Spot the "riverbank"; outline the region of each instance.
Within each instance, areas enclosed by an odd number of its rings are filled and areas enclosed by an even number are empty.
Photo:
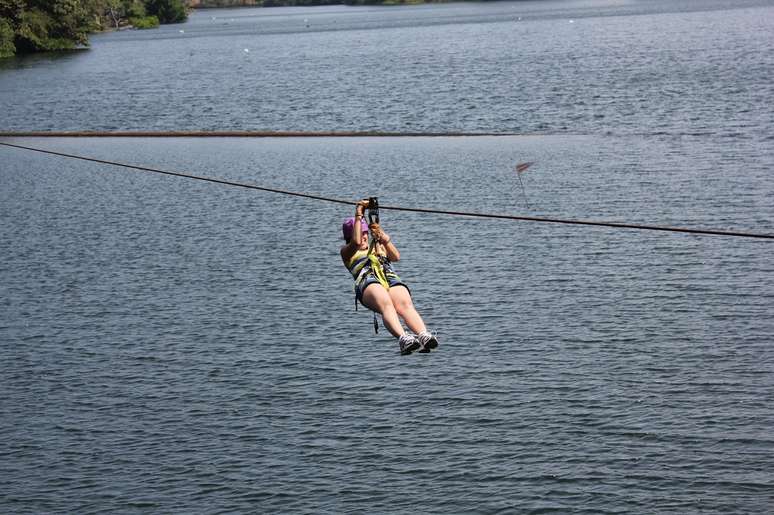
[[[189,0],[185,3],[189,8],[196,9],[224,8],[241,7],[281,7],[304,6],[333,5],[410,5],[432,3],[449,3],[457,0],[351,0],[347,1],[337,0]]]
[[[5,58],[20,54],[69,50],[89,45],[89,35],[109,28],[117,30],[130,25],[136,28],[153,28],[163,24],[184,22],[188,15],[184,0],[93,0],[88,3],[76,0],[63,6],[58,4],[24,5],[18,8],[0,3],[0,58]]]

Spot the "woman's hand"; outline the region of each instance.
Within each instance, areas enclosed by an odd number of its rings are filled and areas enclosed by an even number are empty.
[[[368,206],[370,202],[366,199],[359,201],[356,205],[356,211],[355,216],[357,217],[361,217],[361,219],[364,215],[365,210]]]
[[[389,243],[391,238],[380,226],[378,223],[373,223],[369,225],[369,229],[373,238],[378,241],[385,245]]]
[[[391,241],[391,237],[382,229],[378,223],[373,223],[369,225],[369,230],[371,231],[371,235],[381,246],[387,257],[390,261],[395,262],[400,259],[400,254],[398,250]]]

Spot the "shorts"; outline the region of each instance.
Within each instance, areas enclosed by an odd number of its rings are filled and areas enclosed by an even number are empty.
[[[365,306],[362,299],[362,295],[366,288],[372,284],[378,284],[379,282],[374,273],[369,271],[367,274],[365,274],[355,286],[356,297],[359,302]],[[400,286],[402,286],[408,290],[410,295],[411,293],[408,287],[394,271],[390,270],[385,270],[385,276],[387,279],[390,288]]]

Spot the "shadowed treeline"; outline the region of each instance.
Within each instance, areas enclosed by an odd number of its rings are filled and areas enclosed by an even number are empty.
[[[0,0],[0,58],[26,53],[67,50],[88,45],[88,35],[93,32],[124,27],[151,28],[163,23],[175,23],[185,21],[187,16],[184,0]]]

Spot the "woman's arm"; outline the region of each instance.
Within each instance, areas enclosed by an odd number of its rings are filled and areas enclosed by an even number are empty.
[[[392,238],[376,223],[374,223],[369,226],[372,236],[376,238],[383,248],[388,259],[392,262],[397,262],[400,258],[400,253],[392,241]]]
[[[368,204],[368,200],[362,200],[357,203],[355,213],[355,218],[352,237],[348,243],[341,248],[341,257],[346,264],[357,251],[361,245],[362,239],[361,221],[364,215],[365,208]]]
[[[356,251],[361,244],[362,240],[362,236],[361,221],[363,218],[365,210],[368,204],[368,200],[362,200],[357,203],[355,213],[355,222],[353,228],[353,236],[350,243]]]

